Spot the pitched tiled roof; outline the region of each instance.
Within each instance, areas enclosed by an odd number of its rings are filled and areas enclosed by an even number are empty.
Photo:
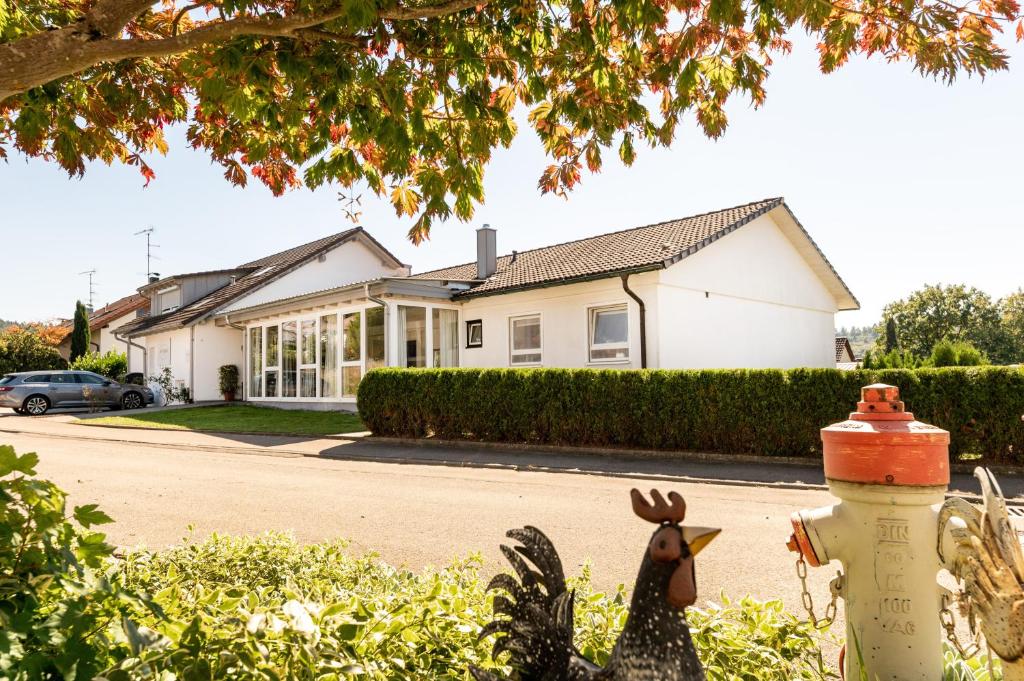
[[[89,317],[90,329],[94,330],[103,328],[111,322],[138,310],[149,309],[149,299],[139,294],[132,294],[107,305],[92,312]]]
[[[855,359],[854,353],[847,337],[837,336],[835,339],[835,358],[837,363],[854,361]]]
[[[584,280],[623,273],[662,268],[673,263],[784,203],[782,198],[772,198],[731,208],[536,249],[499,257],[495,274],[471,289],[455,296],[463,298]],[[468,281],[476,280],[477,264],[474,262],[413,275],[417,278]]]
[[[251,270],[232,282],[185,306],[170,312],[134,321],[117,330],[119,334],[141,335],[176,329],[199,320],[226,304],[267,284],[321,253],[334,247],[360,233],[365,234],[361,226],[241,265],[238,270]]]
[[[95,332],[107,326],[111,322],[138,310],[149,308],[149,299],[137,293],[125,297],[93,311],[89,316],[89,322],[90,330]],[[66,329],[69,334],[74,327],[70,320],[66,320],[59,328]]]

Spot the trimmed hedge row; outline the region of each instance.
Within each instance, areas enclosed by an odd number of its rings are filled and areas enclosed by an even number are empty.
[[[1024,369],[1001,367],[957,367],[936,369],[842,371],[830,369],[753,370],[452,369],[378,369],[367,373],[358,390],[359,415],[376,435],[565,445],[621,447],[798,456],[820,455],[820,428],[846,418],[855,408],[861,387],[878,381],[899,386],[902,398],[917,418],[951,432],[951,459],[980,454],[988,461],[1024,463]]]

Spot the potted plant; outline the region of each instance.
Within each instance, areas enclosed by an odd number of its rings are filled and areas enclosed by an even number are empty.
[[[224,397],[225,401],[234,401],[239,381],[239,375],[237,366],[233,365],[222,365],[219,370],[219,388]]]

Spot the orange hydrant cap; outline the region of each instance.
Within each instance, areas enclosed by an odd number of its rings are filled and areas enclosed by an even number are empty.
[[[934,426],[916,421],[911,413],[906,412],[897,387],[884,384],[874,384],[862,388],[858,410],[850,415],[850,419],[821,429],[825,475],[827,479],[861,483],[906,486],[940,486],[949,484],[948,432]]]

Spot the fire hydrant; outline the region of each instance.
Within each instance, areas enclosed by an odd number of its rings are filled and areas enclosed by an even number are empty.
[[[824,471],[830,491],[841,501],[832,506],[793,513],[789,547],[812,567],[839,560],[846,572],[832,587],[845,600],[846,628],[845,679],[860,679],[862,667],[869,678],[884,681],[937,681],[943,677],[943,639],[940,619],[944,591],[936,579],[943,566],[938,550],[938,514],[949,484],[948,431],[915,421],[899,399],[898,387],[880,384],[864,387],[858,408],[847,421],[822,428]]]

